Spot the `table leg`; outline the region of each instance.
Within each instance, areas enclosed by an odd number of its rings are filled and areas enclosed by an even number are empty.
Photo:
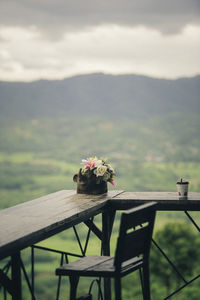
[[[103,255],[109,256],[110,254],[110,240],[113,224],[115,216],[115,211],[113,210],[107,210],[109,211],[104,211],[102,214],[102,251]],[[109,278],[105,278],[104,281],[104,299],[107,300],[111,300],[111,279]]]
[[[21,300],[22,298],[21,280],[21,266],[20,264],[21,260],[20,256],[20,252],[18,252],[11,256],[11,271],[12,281],[13,291],[12,300]]]

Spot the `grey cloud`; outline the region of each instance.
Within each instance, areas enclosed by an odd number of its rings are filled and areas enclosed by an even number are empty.
[[[175,33],[181,30],[187,24],[200,24],[200,1],[198,0],[148,0],[60,0],[1,0],[0,7],[0,25],[25,27],[29,26],[33,26],[41,32],[53,37],[58,36],[69,30],[81,30],[85,27],[91,27],[102,24],[115,24],[131,27],[141,25],[157,29],[163,33]]]

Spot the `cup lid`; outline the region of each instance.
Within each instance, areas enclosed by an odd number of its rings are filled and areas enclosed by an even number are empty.
[[[178,181],[176,184],[185,185],[190,183],[187,181]]]

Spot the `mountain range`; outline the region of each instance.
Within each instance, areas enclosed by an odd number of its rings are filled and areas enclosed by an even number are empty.
[[[51,117],[66,117],[76,115],[102,115],[112,118],[124,117],[129,118],[144,118],[150,116],[169,114],[176,112],[185,113],[200,113],[200,75],[190,78],[181,78],[174,80],[153,78],[144,76],[134,75],[108,75],[101,73],[95,73],[97,74],[81,75],[61,80],[40,80],[32,82],[0,82],[0,117],[3,119],[33,119]]]

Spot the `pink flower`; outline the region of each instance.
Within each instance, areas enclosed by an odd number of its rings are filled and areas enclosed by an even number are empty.
[[[114,186],[116,186],[117,185],[116,181],[112,180],[114,181],[108,181]]]
[[[88,161],[89,160],[82,159],[82,163],[87,163]]]
[[[83,163],[85,164],[85,169],[93,169],[95,166],[96,158],[88,158],[87,160],[83,159],[82,162]]]

